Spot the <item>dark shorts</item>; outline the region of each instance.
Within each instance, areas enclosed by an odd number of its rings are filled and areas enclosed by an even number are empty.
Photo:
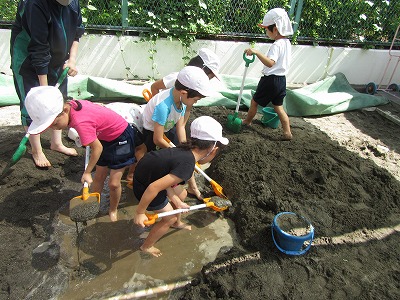
[[[159,210],[163,208],[167,205],[169,201],[167,197],[167,193],[166,190],[162,190],[164,191],[160,191],[157,195],[149,205],[146,210],[151,211]],[[139,202],[141,198],[145,191],[147,187],[141,183],[134,177],[133,190],[134,193]]]
[[[133,127],[134,133],[134,144],[135,148],[140,145],[144,143],[144,138],[143,133],[139,131],[139,130],[135,125],[131,124],[132,129]]]
[[[143,130],[143,140],[147,148],[147,150],[148,152],[156,150],[160,149],[155,145],[153,140],[154,132],[150,130],[144,129]],[[179,143],[179,141],[176,132],[176,127],[175,125],[172,129],[165,133],[165,135],[175,144],[173,145],[178,145]]]
[[[175,126],[172,128],[167,132],[165,134],[168,138],[170,140],[175,144],[173,145],[177,145],[179,144],[179,140],[176,132],[176,126]]]
[[[100,141],[103,147],[103,150],[99,159],[97,165],[101,166],[105,166],[111,169],[120,169],[130,165],[135,162],[135,133],[136,129],[135,129],[130,125],[128,125],[123,133],[116,139],[112,141],[108,142],[104,141]]]
[[[265,76],[261,77],[257,87],[256,91],[253,96],[254,101],[263,107],[267,106],[269,102],[276,106],[281,106],[286,95],[286,77],[284,76],[268,75],[270,76]]]

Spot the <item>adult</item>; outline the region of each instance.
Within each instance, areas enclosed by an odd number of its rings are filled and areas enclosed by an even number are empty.
[[[25,107],[25,97],[32,87],[40,86],[55,85],[63,70],[67,67],[69,76],[75,76],[77,72],[76,63],[79,41],[84,32],[80,10],[79,0],[20,0],[17,10],[16,18],[11,31],[10,51],[11,55],[11,66],[16,91],[20,100],[21,121],[26,131],[32,121]],[[39,134],[30,136],[29,140],[32,148],[32,156],[36,167],[45,168],[51,166],[43,151]],[[69,155],[76,156],[78,152],[73,148],[68,148],[62,142],[62,130],[52,130],[50,149]],[[60,89],[64,97],[67,98],[67,77],[61,85]]]

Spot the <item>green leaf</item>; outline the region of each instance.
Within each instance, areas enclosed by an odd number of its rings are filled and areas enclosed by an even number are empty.
[[[98,9],[92,5],[88,4],[87,7],[88,9],[93,11]]]
[[[207,7],[206,3],[202,2],[204,1],[199,0],[199,6],[204,9],[207,9]]]

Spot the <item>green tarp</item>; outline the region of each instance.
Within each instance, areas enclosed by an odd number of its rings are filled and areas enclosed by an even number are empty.
[[[353,89],[348,82],[346,78],[341,72],[325,79],[301,88],[292,90],[287,88],[287,95],[284,102],[284,106],[287,112],[291,116],[302,116],[325,115],[331,114],[373,106],[383,105],[389,102],[386,98],[360,93]],[[73,78],[69,78],[69,96],[78,99],[89,99],[95,101],[104,101],[111,102],[115,101],[126,102],[132,102],[140,104],[145,103],[142,94],[143,86],[139,85],[134,85],[126,82],[96,77],[82,76]],[[240,87],[242,82],[242,77],[236,76],[222,75],[222,83],[218,85],[218,93],[214,96],[205,98],[197,102],[195,106],[224,106],[231,109],[235,108],[240,91]],[[15,92],[11,76],[0,74],[0,106],[15,105],[20,103]],[[259,78],[246,78],[241,99],[242,108],[249,107],[252,96],[257,86]]]
[[[15,105],[19,105],[19,99],[15,91],[14,85],[12,76],[8,76],[3,74],[0,74],[0,107],[4,106]]]
[[[343,73],[338,73],[333,76],[328,77],[325,79],[301,88],[293,90],[287,90],[287,95],[285,99],[285,109],[290,116],[308,116],[325,115],[364,108],[365,107],[377,106],[389,103],[389,100],[383,97],[360,93],[351,87]]]

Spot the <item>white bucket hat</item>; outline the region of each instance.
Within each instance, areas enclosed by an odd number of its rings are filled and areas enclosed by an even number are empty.
[[[219,80],[221,80],[219,76],[220,60],[218,56],[213,52],[210,50],[206,48],[202,48],[198,51],[198,55],[200,56],[204,63],[204,65],[208,67],[213,73],[215,77]]]
[[[196,138],[202,140],[220,142],[224,145],[228,145],[229,141],[228,139],[222,136],[222,127],[220,123],[213,118],[208,116],[202,116],[195,119],[191,124],[190,129],[192,138]]]
[[[214,93],[208,77],[201,68],[193,66],[185,66],[178,74],[177,79],[180,83],[186,87],[196,91],[200,93],[201,95],[206,96],[210,96]]]
[[[293,31],[291,23],[289,17],[287,13],[284,9],[280,8],[276,8],[269,10],[265,15],[263,21],[259,26],[265,28],[271,25],[276,24],[277,29],[282,36],[289,36],[293,34]]]
[[[62,95],[58,88],[51,86],[41,86],[32,88],[28,93],[25,100],[25,106],[29,115],[32,120],[32,122],[28,129],[28,133],[33,134],[38,134],[42,132],[48,128],[54,121],[57,116],[62,112],[64,103]]]

